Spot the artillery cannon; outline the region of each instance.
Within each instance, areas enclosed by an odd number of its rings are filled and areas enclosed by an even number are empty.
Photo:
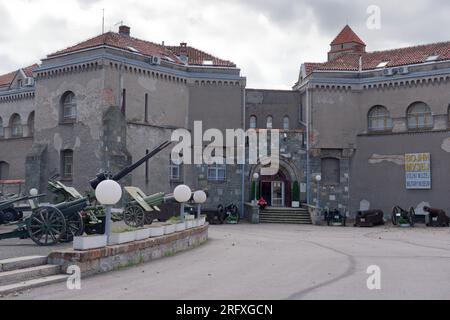
[[[382,210],[369,210],[365,211],[358,211],[357,215],[356,216],[355,227],[373,227],[379,225],[383,225],[385,224],[384,219],[384,214]]]
[[[91,180],[90,183],[91,187],[95,190],[99,184],[103,181],[108,179],[116,181],[120,180],[133,171],[141,165],[168,147],[173,142],[166,141],[156,148],[137,162],[125,168],[113,176],[110,172],[101,172],[97,175],[95,179]]]
[[[25,239],[29,238],[37,244],[41,246],[47,246],[55,244],[59,242],[71,241],[74,235],[79,235],[83,229],[82,219],[76,219],[79,214],[79,210],[85,206],[86,200],[80,199],[75,201],[62,203],[57,205],[38,205],[35,200],[46,195],[39,195],[32,197],[28,197],[32,214],[29,217],[20,219],[17,223],[11,224],[16,226],[16,229],[7,233],[0,234],[0,240],[15,238]]]
[[[324,218],[327,223],[328,226],[332,225],[335,226],[346,226],[346,216],[342,214],[339,210],[335,209],[329,210],[331,209],[326,209],[324,212]]]
[[[125,191],[131,196],[132,200],[127,203],[123,215],[124,221],[128,226],[135,227],[140,227],[152,224],[154,220],[165,221],[174,215],[174,212],[178,212],[179,208],[179,204],[175,202],[175,199],[173,194],[158,193],[147,196],[141,189],[134,187],[125,187]],[[192,212],[193,208],[186,205],[185,209]]]
[[[6,198],[0,201],[0,225],[5,224],[12,223],[18,221],[22,219],[25,211],[30,211],[30,207],[24,206],[16,206],[15,204],[37,198],[33,196],[21,196],[13,194],[6,197]]]
[[[404,209],[399,206],[395,206],[392,211],[392,215],[391,220],[392,218],[392,223],[397,226],[397,225],[408,224],[412,227],[414,226],[415,218],[415,211],[413,207],[411,207],[408,211]]]
[[[428,226],[437,227],[449,227],[450,221],[449,217],[446,214],[444,210],[435,208],[431,208],[426,206],[423,209],[424,211],[429,213],[429,219],[426,225]]]

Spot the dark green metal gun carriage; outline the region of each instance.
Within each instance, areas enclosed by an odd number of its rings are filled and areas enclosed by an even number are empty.
[[[5,226],[15,226],[14,230],[9,232],[0,234],[0,240],[15,238],[25,239],[29,238],[37,244],[41,246],[49,246],[61,242],[68,241],[81,232],[82,227],[78,223],[79,219],[75,216],[80,213],[78,211],[86,205],[86,199],[82,199],[57,205],[38,205],[36,199],[45,195],[39,195],[32,197],[21,197],[29,201],[31,213],[28,217],[20,219],[17,223],[8,224]]]

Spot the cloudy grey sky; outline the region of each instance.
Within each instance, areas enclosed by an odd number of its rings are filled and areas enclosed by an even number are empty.
[[[324,62],[331,41],[343,27],[348,22],[367,44],[370,51],[442,41],[450,41],[450,0],[411,0],[407,1],[385,0],[265,0],[173,0],[169,1],[151,0],[0,0],[0,74],[37,62],[48,54],[101,33],[102,8],[106,8],[106,30],[117,30],[116,22],[122,21],[130,27],[133,36],[159,43],[163,41],[167,44],[178,44],[184,41],[191,45],[225,59],[232,60],[242,69],[242,74],[248,78],[248,88],[274,88],[289,89],[297,79],[299,67],[302,62]],[[369,17],[366,11],[369,5],[378,5],[381,10],[381,30],[370,30],[365,23]]]

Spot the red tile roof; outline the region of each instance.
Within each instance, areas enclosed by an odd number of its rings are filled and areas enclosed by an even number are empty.
[[[388,62],[387,67],[392,67],[415,64],[426,62],[427,58],[434,55],[438,56],[437,61],[450,60],[450,41],[448,42],[436,43],[432,44],[409,47],[391,50],[362,53],[345,53],[330,61],[322,63],[306,63],[308,75],[317,70],[355,71],[359,70],[359,57],[362,56],[362,70],[371,70],[376,69],[381,62]]]
[[[350,27],[351,26],[346,25],[338,35],[332,42],[331,45],[339,45],[341,44],[354,42],[359,44],[366,45],[359,37]]]
[[[209,54],[195,48],[188,46],[184,47],[180,46],[168,46],[167,48],[179,56],[183,50],[187,50],[183,53],[188,57],[188,61],[189,65],[204,65],[204,61],[212,61],[213,65],[216,66],[233,67],[237,67],[232,61],[223,60]]]
[[[15,71],[4,75],[0,75],[0,87],[4,87],[9,86],[14,79],[15,76],[18,71],[18,70]],[[33,70],[37,68],[38,67],[37,63],[22,69],[27,77],[32,77]]]
[[[109,32],[93,38],[47,56],[50,58],[59,55],[74,52],[79,50],[88,49],[104,45],[142,54],[148,56],[158,56],[165,60],[181,64],[185,64],[179,57],[181,47],[175,46],[165,46],[151,42],[138,39],[119,33]],[[213,61],[213,66],[230,66],[235,67],[235,65],[231,62],[223,60],[191,47],[187,47],[190,64],[202,64],[204,59]]]

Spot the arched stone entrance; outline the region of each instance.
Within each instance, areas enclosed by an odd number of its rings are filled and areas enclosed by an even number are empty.
[[[263,197],[268,202],[269,206],[276,207],[292,207],[292,188],[294,181],[300,182],[295,166],[284,160],[280,159],[280,167],[278,173],[272,176],[260,176],[260,177],[257,183],[258,187],[258,196]],[[250,176],[252,178],[255,173],[260,173],[261,165],[256,165],[253,169]],[[250,196],[254,199],[254,194]],[[249,186],[252,186],[252,180]]]

